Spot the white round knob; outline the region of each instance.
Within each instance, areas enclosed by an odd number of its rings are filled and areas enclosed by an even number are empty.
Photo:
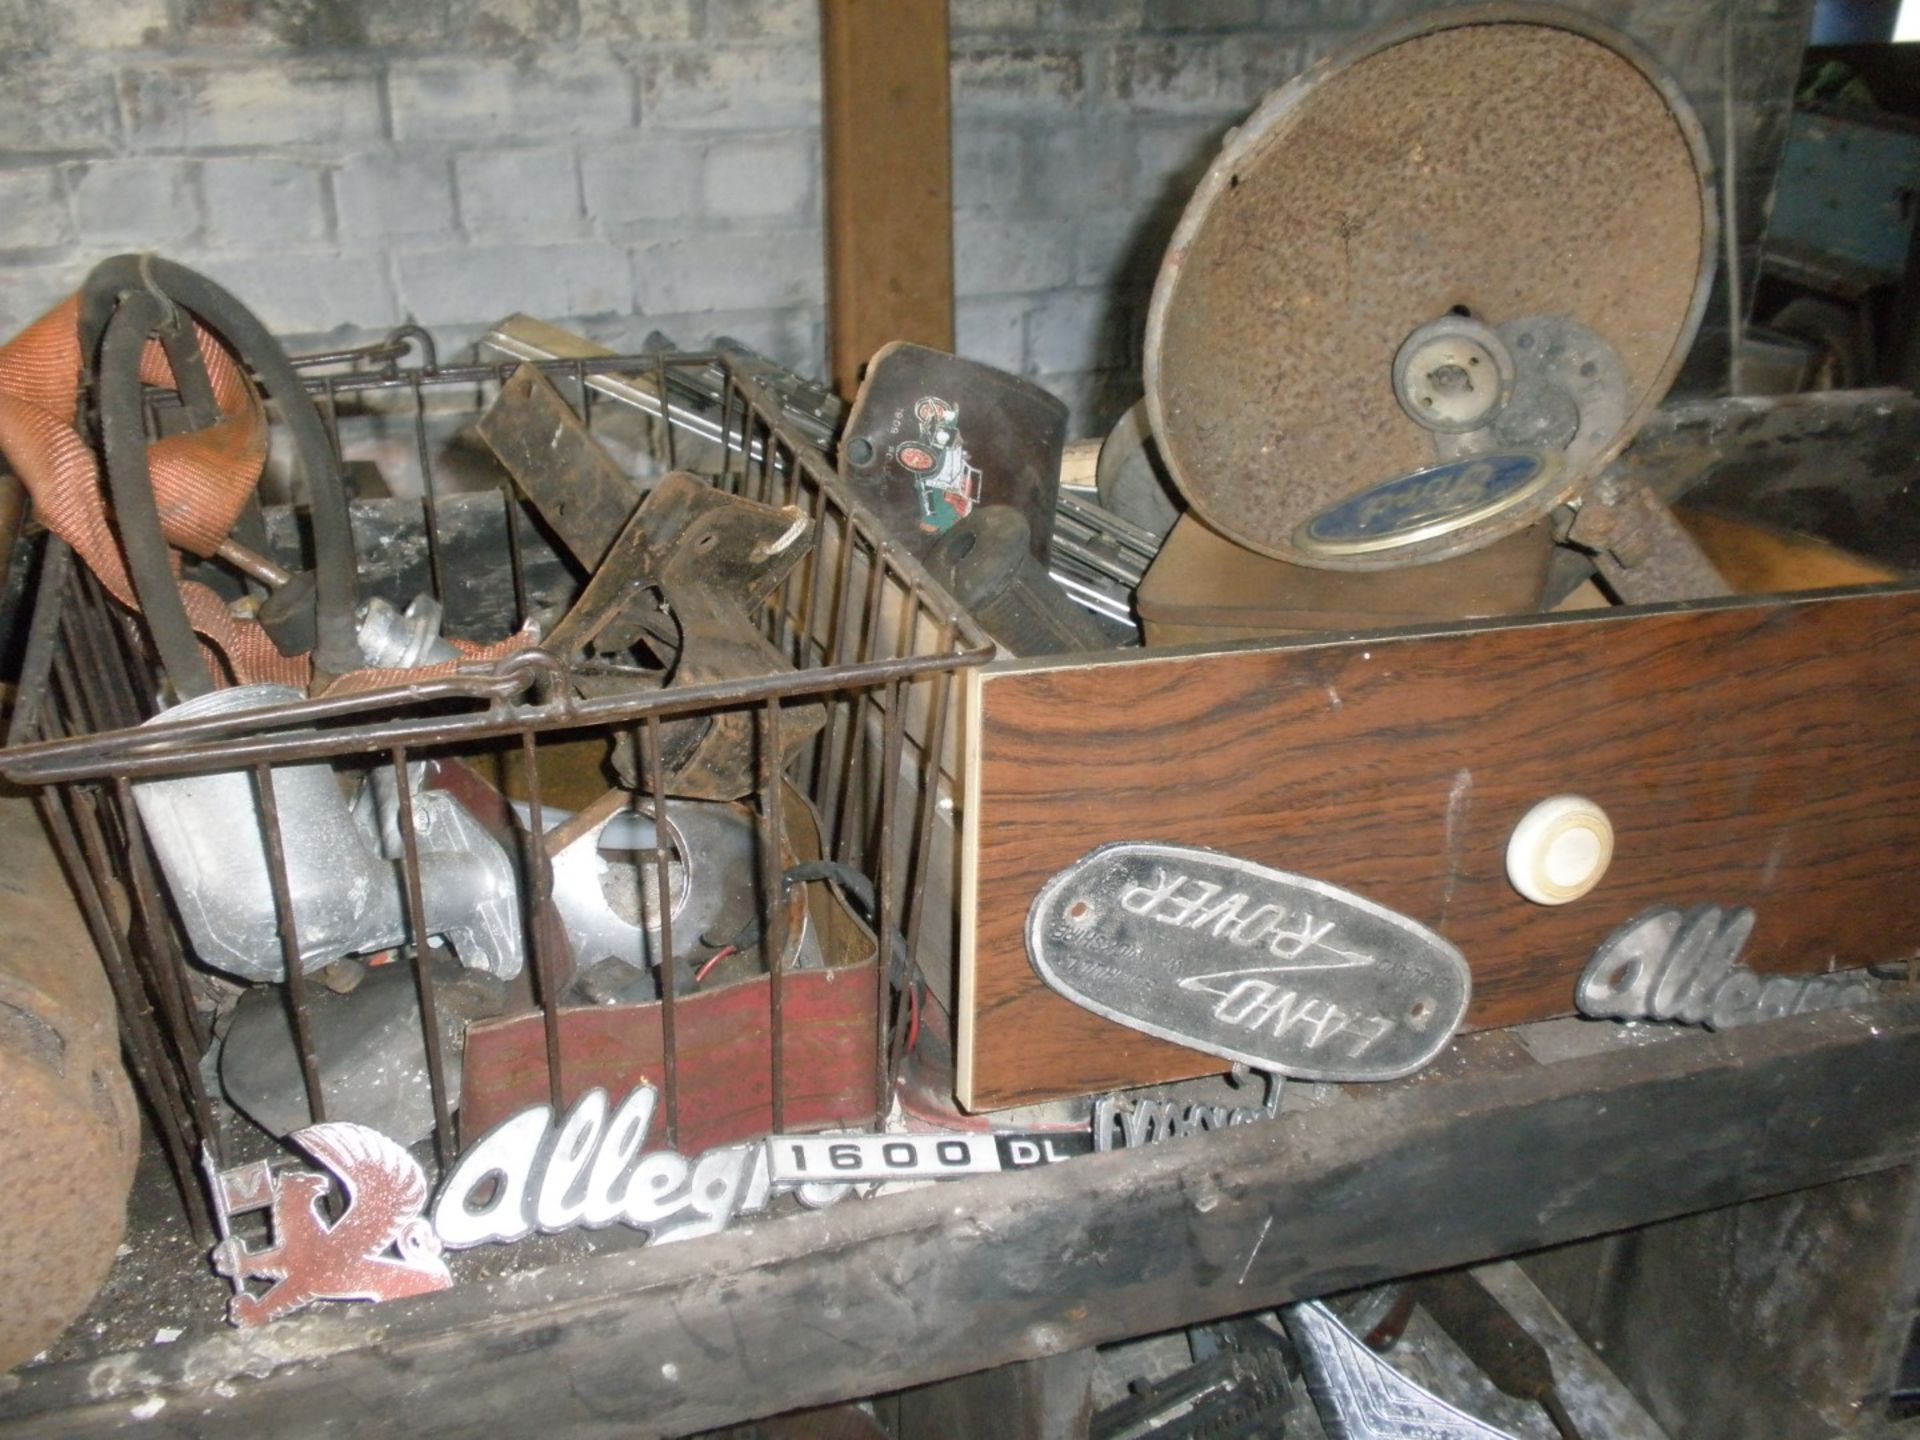
[[[1525,897],[1539,904],[1562,905],[1584,896],[1598,884],[1611,862],[1614,842],[1613,829],[1605,812],[1591,800],[1575,795],[1557,795],[1539,802],[1515,825],[1506,850],[1506,869],[1512,885]]]

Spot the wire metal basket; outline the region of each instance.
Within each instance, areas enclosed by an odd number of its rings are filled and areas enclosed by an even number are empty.
[[[803,511],[814,526],[814,547],[773,590],[758,625],[792,669],[676,688],[601,673],[580,693],[592,665],[532,647],[499,662],[405,685],[155,725],[157,677],[139,625],[51,535],[41,551],[15,712],[0,770],[34,787],[114,987],[129,1056],[198,1233],[212,1235],[200,1165],[226,1163],[234,1143],[206,1063],[237,1000],[265,989],[285,1007],[308,1121],[328,1119],[332,1060],[313,1023],[322,980],[303,971],[278,777],[315,762],[392,786],[405,935],[388,953],[411,969],[439,1164],[511,1101],[531,1063],[540,1099],[559,1107],[611,1074],[657,1082],[668,1145],[832,1124],[870,1124],[885,1116],[899,1044],[898,962],[922,943],[941,767],[954,744],[955,671],[991,657],[991,642],[838,481],[822,453],[782,417],[782,400],[725,354],[671,353],[540,363],[596,437],[641,424],[643,448],[671,469],[699,466],[726,492]],[[449,631],[488,641],[565,602],[581,585],[498,474],[467,481],[452,473],[465,423],[477,418],[516,366],[424,366],[349,370],[307,380],[348,469],[373,455],[418,498],[353,504],[364,586],[400,605],[422,588],[444,607]],[[444,990],[429,937],[414,801],[423,784],[484,771],[508,818],[530,984],[496,1021],[468,1026],[458,1130]],[[250,779],[258,837],[269,868],[284,978],[241,988],[209,976],[164,876],[136,794],[161,778],[218,774]],[[584,756],[621,738],[644,762],[642,786],[600,805],[650,820],[654,843],[630,863],[657,962],[657,998],[606,1008],[581,1000],[555,913],[555,862],[568,834],[547,818],[576,804]],[[757,782],[739,812],[753,834],[752,920],[759,971],[686,978],[692,960],[711,970],[715,936],[675,932],[676,845],[693,803],[666,794],[658,761],[667,726],[726,715],[751,719]],[[804,745],[788,745],[796,705],[821,706],[825,721]],[[676,377],[720,377],[718,412]],[[273,515],[283,554],[299,554],[292,511]],[[794,931],[813,926],[818,964],[795,958]],[[605,397],[608,391],[652,397],[650,418]],[[811,855],[818,864],[795,882],[786,860]],[[623,1032],[600,1025],[615,1013],[642,1018]],[[716,1121],[712,1096],[730,1095],[734,1109]],[[484,1065],[474,1043],[493,1035]]]

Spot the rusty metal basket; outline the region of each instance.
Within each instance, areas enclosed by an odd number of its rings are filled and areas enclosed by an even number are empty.
[[[760,629],[793,669],[679,688],[599,686],[582,699],[569,661],[536,648],[443,678],[154,727],[156,678],[136,617],[118,607],[55,537],[41,548],[16,707],[0,767],[14,781],[39,788],[44,813],[116,992],[127,1050],[198,1233],[212,1234],[200,1167],[227,1163],[237,1144],[202,1062],[217,1039],[208,987],[133,797],[156,777],[250,773],[285,965],[277,989],[294,1039],[309,1118],[328,1118],[329,1056],[312,1034],[317,977],[302,972],[273,771],[294,761],[389,769],[400,800],[403,882],[410,962],[432,1101],[434,1150],[442,1167],[526,1087],[557,1108],[591,1085],[643,1078],[659,1086],[667,1144],[681,1149],[783,1129],[874,1123],[888,1108],[901,1037],[898,957],[915,951],[929,923],[928,878],[942,761],[954,745],[955,671],[990,657],[991,643],[837,479],[823,455],[782,414],[783,401],[726,354],[663,353],[541,363],[591,432],[637,425],[647,448],[673,470],[700,444],[718,488],[770,504],[799,506],[815,525],[815,544],[759,611]],[[579,779],[581,754],[620,735],[654,761],[671,721],[724,715],[749,716],[757,752],[752,814],[763,973],[688,991],[673,962],[709,941],[673,932],[671,904],[657,907],[658,1000],[609,1008],[567,1004],[565,937],[548,922],[557,845],[545,808]],[[412,469],[419,499],[353,503],[365,587],[399,604],[420,587],[445,605],[449,631],[492,627],[491,641],[580,585],[499,476],[469,489],[447,473],[462,423],[477,418],[515,366],[442,367],[388,363],[307,380],[346,463],[377,454],[389,469]],[[519,896],[531,991],[519,1013],[466,1029],[466,1093],[456,1130],[451,1081],[423,906],[420,843],[410,816],[417,761],[485,763],[537,822],[518,829]],[[807,828],[841,880],[793,887],[823,909],[824,970],[794,970],[784,949],[794,923],[808,923],[780,868]],[[720,376],[721,403],[684,434],[678,374]],[[640,791],[622,802],[671,828],[685,803],[665,794],[656,762]],[[655,897],[671,895],[669,842],[657,841],[635,865]],[[825,724],[783,764],[792,705],[821,705]],[[610,390],[655,396],[650,418],[605,398]],[[851,874],[871,888],[863,906],[848,903]],[[294,555],[291,511],[274,517]],[[734,1107],[716,1120],[712,1096]]]

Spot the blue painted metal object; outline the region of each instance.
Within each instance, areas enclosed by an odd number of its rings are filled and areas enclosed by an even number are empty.
[[[1766,245],[1768,266],[1823,291],[1849,297],[1903,279],[1920,195],[1920,125],[1893,116],[1841,114],[1802,109],[1792,119],[1778,175]]]

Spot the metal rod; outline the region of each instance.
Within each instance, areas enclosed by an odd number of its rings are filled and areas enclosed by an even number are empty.
[[[127,854],[132,868],[132,879],[137,897],[142,890],[150,897],[154,915],[150,937],[164,946],[164,953],[157,958],[164,962],[157,967],[163,974],[170,973],[181,994],[194,1039],[196,1058],[212,1044],[212,1030],[186,988],[189,971],[164,901],[165,890],[155,870],[150,847],[141,831],[138,812],[123,799],[119,802],[128,818]],[[115,784],[124,786],[124,780],[117,779]]]
[[[131,966],[98,888],[112,872],[98,846],[97,830],[84,857],[75,819],[82,811],[72,787],[63,786],[40,797],[39,808],[114,993],[125,1048],[143,1092],[148,1096],[160,1127],[162,1141],[187,1206],[189,1222],[198,1243],[212,1244],[215,1231],[193,1157],[194,1148],[181,1127],[181,1112],[150,1005],[134,981]],[[217,1132],[195,1138],[217,1142]]]
[[[38,784],[94,777],[102,773],[160,775],[261,760],[284,761],[381,753],[397,742],[413,747],[637,721],[650,713],[663,719],[716,710],[770,698],[828,697],[839,691],[867,688],[890,679],[983,663],[992,657],[991,648],[941,656],[923,656],[822,667],[789,673],[593,699],[563,693],[547,704],[517,707],[500,706],[455,717],[436,716],[312,730],[316,721],[432,699],[489,699],[504,690],[520,691],[536,675],[566,672],[531,666],[520,672],[507,663],[486,674],[383,688],[246,712],[245,717],[221,716],[28,744],[6,751],[1,769],[16,782]],[[263,730],[278,725],[300,726],[301,734],[224,737],[247,722]]]
[[[533,730],[521,730],[528,809],[532,818],[529,828],[529,861],[531,901],[528,912],[531,947],[543,1023],[550,1101],[556,1117],[564,1107],[558,985],[553,969],[548,921],[551,902],[552,866],[547,850],[546,831],[536,744]]]
[[[437,519],[437,494],[432,459],[427,434],[424,394],[420,376],[416,373],[412,378],[416,445],[422,479],[422,511],[432,596],[444,606],[447,596],[443,570]]]
[[[660,398],[657,415],[665,430],[665,444],[668,470],[677,469],[676,425],[671,403],[668,396],[665,362],[662,358],[656,363],[655,374],[656,392]]]
[[[529,615],[529,605],[524,554],[520,533],[520,524],[523,512],[511,488],[503,486],[499,492],[503,505],[511,582],[513,587],[515,623],[516,629],[524,627]]]
[[[1132,608],[1129,603],[1094,584],[1057,570],[1050,575],[1069,598],[1093,613],[1137,628]]]
[[[253,550],[230,536],[221,541],[215,552],[217,556],[249,576],[277,589],[289,583],[292,578],[291,573],[268,557]]]
[[[823,642],[822,660],[830,659],[832,668],[846,664],[846,637],[852,621],[853,587],[850,576],[856,551],[849,518],[842,511],[836,531],[838,559],[832,582],[833,596],[829,609],[829,631]],[[857,698],[829,700],[826,722],[823,728],[821,756],[813,793],[822,800],[823,844],[831,855],[833,837],[837,834],[841,809],[841,789],[828,784],[833,767],[841,715],[847,713],[851,723],[859,717]]]
[[[1111,539],[1120,550],[1132,552],[1142,563],[1142,569],[1158,554],[1161,544],[1151,532],[1135,524],[1114,511],[1080,498],[1062,489],[1056,503],[1056,525],[1064,524],[1071,534],[1077,529],[1085,536],[1100,535]]]
[[[149,868],[140,861],[146,849],[143,828],[127,780],[115,778],[115,802],[126,837],[125,853],[129,861],[128,879],[140,925],[147,942],[148,964],[143,967],[150,992],[158,995],[175,1053],[180,1056],[196,1124],[202,1134],[212,1133],[213,1119],[198,1064],[209,1037],[192,1022],[196,1017],[184,987],[185,968],[163,949],[164,908]]]
[[[904,696],[902,683],[897,681],[888,686],[880,791],[879,853],[876,874],[875,932],[877,947],[876,1128],[882,1127],[891,1105],[891,1067],[890,1046],[892,945],[894,937],[893,872],[893,841],[896,780],[904,734]],[[905,989],[913,983],[911,950],[908,957],[909,971],[903,982],[902,1000],[908,999]]]
[[[252,769],[266,847],[272,892],[275,903],[285,976],[284,989],[313,1124],[325,1123],[325,1104],[307,1009],[306,978],[301,968],[294,912],[285,861],[284,842],[270,766],[261,762]]]
[[[68,709],[72,711],[90,733],[106,728],[93,687],[83,681],[73,663],[75,616],[70,612],[63,627],[67,643],[54,652],[52,658],[52,671]],[[91,775],[84,778],[98,778]]]
[[[909,956],[918,956],[927,908],[924,904],[932,853],[932,839],[944,766],[944,749],[954,690],[951,676],[943,675],[931,681],[931,714],[921,767],[921,784],[917,800],[919,811],[915,846],[909,857],[906,898],[907,912],[906,939]],[[942,643],[950,643],[953,629],[950,622],[942,629]]]
[[[781,718],[778,699],[769,699],[760,710],[756,729],[759,751],[761,828],[760,865],[762,899],[762,950],[769,977],[771,1088],[771,1128],[776,1134],[784,1130],[785,1070],[783,988],[783,962],[786,934],[786,904],[783,890],[782,827]]]
[[[434,1115],[436,1153],[444,1170],[453,1157],[452,1120],[430,960],[412,785],[404,747],[395,746],[389,754],[396,781],[396,798],[402,847],[409,936],[413,945],[411,961],[416,985]]]
[[[821,571],[825,563],[825,520],[829,494],[823,485],[813,488],[809,518],[815,542],[805,561],[805,576],[799,588],[801,597],[796,618],[799,628],[801,649],[796,661],[803,667],[813,664],[821,655],[817,632],[820,621],[818,603],[824,588],[820,583]]]
[[[49,534],[44,543],[39,582],[36,588],[20,672],[25,678],[47,675],[63,611],[73,592],[68,582],[73,570],[73,551],[55,535]],[[43,738],[42,713],[47,697],[44,686],[30,683],[18,686],[7,730],[7,745],[19,746],[33,737]]]
[[[755,475],[754,498],[765,504],[773,504],[773,430],[760,416],[749,412],[748,420],[754,448],[759,454],[748,462]]]
[[[108,709],[119,726],[137,725],[145,715],[125,671],[125,663],[114,663],[122,658],[114,653],[118,635],[104,590],[92,584],[79,588],[73,613],[86,617],[79,629],[87,647],[87,669],[101,684],[110,703]]]
[[[660,755],[659,720],[648,716],[643,725],[643,755],[652,795],[656,838],[655,848],[656,890],[660,912],[660,957],[659,972],[663,1065],[662,1083],[668,1148],[677,1149],[679,1130],[679,1099],[676,1015],[677,989],[672,923],[669,825]]]

